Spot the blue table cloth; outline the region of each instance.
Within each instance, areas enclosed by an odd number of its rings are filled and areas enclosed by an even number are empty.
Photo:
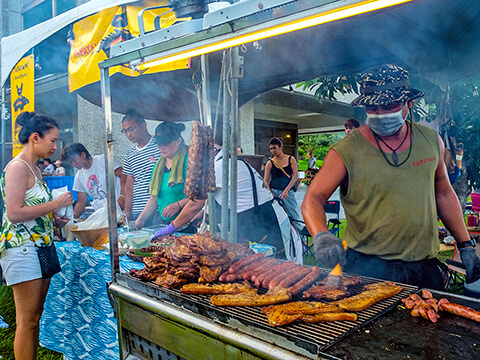
[[[65,359],[72,360],[103,359],[108,360],[119,359],[119,352],[117,323],[107,295],[106,282],[111,280],[111,270],[109,253],[102,250],[96,250],[90,247],[82,247],[78,241],[55,243],[62,270],[52,278],[40,323],[40,344],[47,348],[64,354]],[[130,260],[127,256],[121,256],[120,261],[121,272],[128,272],[131,268],[142,269],[143,264]]]

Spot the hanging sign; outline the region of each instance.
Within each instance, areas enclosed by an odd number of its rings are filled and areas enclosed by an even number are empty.
[[[21,128],[16,126],[16,120],[19,114],[24,111],[35,111],[34,92],[34,57],[32,54],[21,59],[13,69],[10,74],[11,92],[11,109],[12,131],[12,156],[14,157],[20,153],[22,149],[22,145],[18,140],[18,133]]]
[[[74,39],[70,42],[71,46],[68,69],[69,75],[69,87],[70,93],[84,86],[100,81],[100,71],[98,63],[108,58],[110,53],[110,47],[114,44],[138,37],[139,33],[137,14],[144,7],[128,6],[120,6],[107,9],[79,21],[73,25],[73,33]],[[189,68],[191,62],[187,59],[142,70],[134,69],[128,64],[110,67],[110,76],[116,73],[121,73],[128,76],[135,77],[145,74]],[[154,23],[159,10],[146,10],[143,15],[144,25],[146,31],[155,29]],[[177,19],[171,10],[160,17],[159,22],[161,28],[169,26],[179,20],[188,20],[186,19]],[[165,8],[160,11],[165,12]]]

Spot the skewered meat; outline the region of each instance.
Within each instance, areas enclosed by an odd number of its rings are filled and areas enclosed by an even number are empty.
[[[247,292],[256,292],[256,290],[251,287],[248,282],[241,284],[237,283],[229,284],[216,284],[212,285],[206,284],[187,284],[182,287],[180,291],[183,293],[194,294],[235,294]]]
[[[291,299],[291,293],[286,289],[279,288],[275,288],[270,290],[264,295],[260,295],[256,292],[252,292],[230,295],[231,294],[223,295],[212,295],[210,301],[213,305],[220,306],[262,306],[280,303],[285,302]]]
[[[186,175],[184,191],[186,196],[192,200],[203,200],[207,198],[207,193],[215,191],[214,159],[213,138],[213,134],[211,128],[202,125],[197,121],[193,123],[190,145],[188,152],[187,175]]]
[[[317,280],[321,273],[320,267],[314,266],[311,272],[302,279],[296,283],[296,284],[289,288],[289,290],[292,294],[293,295],[300,293],[303,289],[312,284]]]
[[[378,302],[393,296],[399,293],[402,289],[404,288],[390,281],[386,281],[386,282],[371,284],[364,286],[364,291],[361,293],[352,297],[346,298],[332,303],[346,310],[351,311],[361,311]]]

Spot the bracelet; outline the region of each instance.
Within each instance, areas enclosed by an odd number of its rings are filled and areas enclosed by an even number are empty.
[[[119,197],[124,197],[124,194],[120,194]]]
[[[182,208],[178,201],[175,203],[178,205],[180,210],[182,210]]]
[[[471,240],[463,242],[457,242],[457,249],[461,250],[462,249],[469,246],[475,247],[476,246],[476,242],[475,239],[471,239]]]

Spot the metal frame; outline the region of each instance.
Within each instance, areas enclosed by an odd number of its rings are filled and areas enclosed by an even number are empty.
[[[102,105],[105,116],[106,142],[105,146],[107,177],[110,247],[112,268],[112,281],[115,282],[115,277],[120,271],[119,267],[115,201],[114,196],[113,145],[110,81],[109,76],[109,68],[121,64],[130,63],[136,65],[153,57],[165,56],[184,51],[203,44],[209,44],[219,40],[223,40],[254,31],[259,31],[269,27],[282,24],[343,6],[362,2],[358,0],[276,0],[264,8],[263,3],[256,0],[231,5],[223,18],[219,17],[219,25],[212,25],[216,12],[203,19],[209,28],[182,36],[178,33],[172,39],[176,26],[185,27],[189,22],[179,23],[168,28],[152,32],[112,47],[110,58],[100,63],[101,77]],[[243,71],[242,64],[243,58],[239,56],[237,48],[224,50],[223,65],[225,70],[223,74],[223,148],[231,154],[231,167],[228,156],[223,156],[223,196],[222,203],[227,205],[230,194],[231,209],[236,209],[237,191],[237,154],[236,150],[239,130],[238,111],[238,80],[242,77]],[[237,224],[237,215],[234,210],[228,215],[228,206],[222,206],[222,238],[236,242]],[[203,99],[207,99],[208,84],[202,85]],[[204,71],[208,68],[208,58],[204,57],[201,63]],[[284,15],[275,14],[273,10],[281,5]],[[211,112],[205,100],[203,108],[205,113]],[[237,14],[235,20],[228,20],[228,14]],[[198,28],[199,19],[194,23]],[[230,215],[230,233],[228,225]]]

